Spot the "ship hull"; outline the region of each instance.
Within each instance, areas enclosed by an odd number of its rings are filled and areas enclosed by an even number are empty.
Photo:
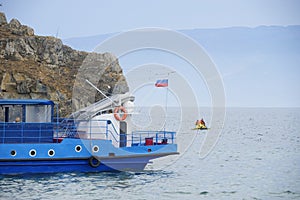
[[[0,174],[5,175],[23,174],[32,173],[50,173],[73,172],[101,172],[116,171],[129,170],[136,171],[140,171],[144,169],[148,162],[144,162],[140,160],[131,159],[123,160],[118,160],[113,163],[101,163],[101,160],[99,166],[90,166],[88,157],[87,159],[77,159],[55,160],[31,160],[9,161],[4,161],[0,162]]]
[[[2,144],[0,148],[2,156],[0,159],[0,175],[35,173],[50,173],[73,172],[97,172],[120,171],[139,171],[144,170],[145,166],[153,159],[170,155],[176,154],[177,145],[173,144],[166,145],[140,146],[134,147],[116,148],[107,141],[97,140],[99,141],[69,139],[65,139],[63,142],[51,144]],[[98,152],[93,152],[93,150],[88,148],[91,141],[94,147],[96,145],[102,150]],[[56,152],[53,158],[46,154],[50,149]],[[29,155],[33,148],[38,154],[33,158]],[[77,153],[75,147],[79,145],[83,148]],[[18,153],[14,156],[11,155],[11,149]]]

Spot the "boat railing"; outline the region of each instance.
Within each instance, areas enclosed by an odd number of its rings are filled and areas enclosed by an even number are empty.
[[[72,138],[93,139],[106,139],[108,135],[108,128],[109,120],[83,120],[64,118],[66,119],[59,120],[59,123],[57,123],[57,127],[56,132],[57,132],[56,136],[59,138]]]
[[[131,138],[132,146],[137,146],[144,145],[148,146],[149,145],[157,145],[170,144],[174,144],[175,142],[175,140],[176,132],[168,131],[135,131],[131,134]]]
[[[131,133],[121,134],[115,126],[110,120],[76,120],[72,123],[68,125],[65,129],[69,128],[72,130],[66,130],[65,133],[67,133],[67,137],[76,137],[90,139],[102,139],[111,140],[115,146],[124,147],[129,145],[133,146],[152,145],[175,144],[175,140],[176,132],[168,131],[134,131]],[[72,128],[75,126],[77,128]]]
[[[23,122],[19,123],[7,122],[0,122],[0,143],[44,143],[61,142],[65,138],[90,139],[94,139],[111,140],[114,146],[121,147],[131,146],[152,145],[172,144],[175,143],[175,132],[165,131],[135,131],[131,133],[120,133],[113,123],[109,120],[83,120],[65,119],[61,119],[51,123],[33,123]]]
[[[42,123],[30,122],[0,122],[0,143],[46,143],[61,142],[65,138],[73,138],[96,139],[107,139],[108,133],[108,120],[98,120],[94,121],[67,119],[59,119],[55,122],[46,122]]]
[[[58,118],[53,120],[57,122],[54,124],[55,136],[56,137],[74,137],[76,135],[77,131],[77,128],[74,119],[68,118]]]
[[[13,122],[0,122],[0,142],[3,143],[46,143],[53,142],[53,123],[46,123],[48,122],[42,123],[27,123],[21,122],[17,123]]]
[[[121,137],[118,135],[120,135],[116,129],[116,128],[113,123],[112,124],[110,120],[108,120],[108,123],[107,134],[110,134],[111,135],[113,140],[117,143],[121,142],[117,139]],[[111,129],[109,129],[109,126],[111,126]]]
[[[113,139],[113,142],[120,144],[121,147],[126,146],[126,144],[131,144],[131,146],[139,146],[158,145],[169,144],[173,144],[177,141],[175,141],[176,132],[168,131],[134,131],[131,133],[122,134],[118,133],[118,132],[115,127],[114,124],[109,121],[108,121],[107,125],[112,127],[112,130],[108,129],[108,133],[112,135],[111,139]]]

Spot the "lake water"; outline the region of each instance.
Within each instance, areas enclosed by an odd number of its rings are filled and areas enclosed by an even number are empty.
[[[202,159],[199,156],[200,145],[205,138],[206,131],[198,132],[190,129],[193,125],[195,119],[183,121],[187,131],[178,135],[188,138],[190,142],[186,143],[177,140],[178,144],[185,148],[180,147],[181,155],[168,157],[160,162],[155,162],[149,165],[145,171],[141,172],[95,173],[86,174],[82,173],[53,174],[39,175],[0,176],[0,199],[7,199],[300,199],[300,109],[258,108],[250,109],[227,109],[224,129],[217,144],[209,155]]]

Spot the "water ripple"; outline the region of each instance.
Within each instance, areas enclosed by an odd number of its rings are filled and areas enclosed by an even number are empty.
[[[0,176],[0,199],[59,199],[91,200],[96,199],[136,199],[211,199],[300,199],[300,179],[299,174],[300,156],[300,109],[233,109],[227,111],[227,122],[224,128],[224,132],[216,146],[209,156],[204,159],[200,159],[198,154],[201,144],[205,138],[205,134],[195,136],[195,131],[184,131],[185,141],[177,141],[180,148],[185,150],[175,164],[166,167],[162,170],[149,170],[141,172],[69,173],[25,175],[9,176]],[[182,125],[184,130],[190,130],[195,120],[186,121]],[[192,145],[187,148],[185,142],[194,138]]]

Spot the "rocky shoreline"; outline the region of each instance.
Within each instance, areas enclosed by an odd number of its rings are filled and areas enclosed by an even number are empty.
[[[96,91],[83,83],[78,82],[78,79],[84,81],[84,79],[90,79],[100,89],[108,95],[119,93],[124,93],[128,91],[128,86],[117,58],[113,55],[109,53],[91,53],[75,50],[63,44],[61,40],[55,37],[43,36],[36,36],[33,29],[20,23],[17,19],[12,19],[8,24],[4,13],[0,13],[0,83],[1,85],[0,98],[43,99],[51,99],[60,105],[60,116],[66,116],[75,110],[99,100],[104,97],[96,92]],[[76,90],[84,90],[83,95],[72,95]],[[80,106],[77,102],[81,102]]]

